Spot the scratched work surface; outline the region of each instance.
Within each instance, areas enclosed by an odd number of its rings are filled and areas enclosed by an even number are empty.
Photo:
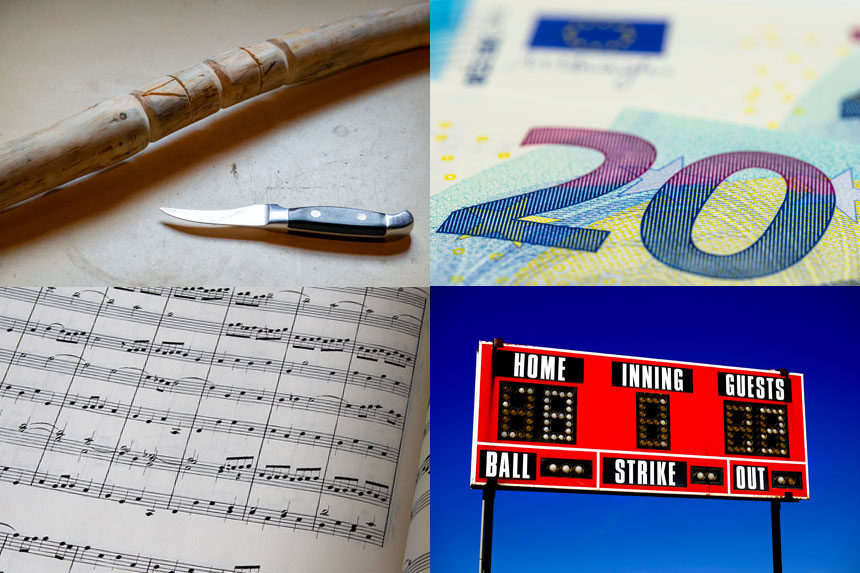
[[[0,283],[13,284],[191,283],[217,280],[261,284],[395,285],[428,283],[428,50],[418,50],[365,65],[322,80],[294,88],[282,88],[221,112],[151,145],[141,154],[106,172],[73,182],[60,190],[0,214]],[[125,94],[151,81],[239,46],[373,10],[410,4],[412,0],[258,0],[251,2],[104,2],[77,0],[66,2],[0,2],[0,142],[15,138],[47,126],[105,99]],[[302,237],[260,230],[184,224],[161,213],[157,208],[220,209],[267,202],[290,206],[335,205],[390,212],[410,209],[417,220],[410,238],[387,243],[370,243]]]

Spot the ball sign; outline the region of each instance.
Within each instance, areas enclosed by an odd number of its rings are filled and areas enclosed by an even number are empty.
[[[480,488],[492,480],[500,487],[533,489],[740,498],[809,498],[803,382],[803,374],[523,346],[480,342],[478,350],[471,485]]]

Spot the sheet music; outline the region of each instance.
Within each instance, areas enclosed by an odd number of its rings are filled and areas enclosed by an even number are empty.
[[[204,288],[0,289],[0,573],[102,571],[262,572],[355,570],[398,571],[403,561],[428,396],[423,336],[428,294],[419,288],[309,288],[300,290]]]

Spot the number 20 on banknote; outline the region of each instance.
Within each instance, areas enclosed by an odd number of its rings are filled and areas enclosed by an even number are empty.
[[[827,229],[836,208],[836,193],[831,179],[812,163],[787,155],[762,151],[731,151],[707,156],[684,166],[660,187],[643,213],[640,228],[642,244],[655,259],[678,270],[714,278],[748,279],[777,273],[795,264],[813,249]],[[450,213],[435,232],[498,239],[540,246],[598,253],[610,231],[522,219],[559,210],[601,197],[636,180],[652,167],[657,156],[657,149],[647,138],[625,132],[576,128],[538,127],[529,131],[521,145],[549,144],[589,148],[603,154],[604,161],[591,172],[551,187],[460,208]],[[764,232],[747,248],[729,255],[712,254],[698,248],[693,242],[693,228],[697,218],[713,192],[731,175],[746,169],[766,169],[778,174],[785,180],[786,192],[783,202]]]

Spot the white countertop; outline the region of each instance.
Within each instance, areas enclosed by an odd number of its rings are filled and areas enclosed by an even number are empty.
[[[0,213],[0,284],[166,284],[391,285],[428,284],[428,202],[429,50],[418,50],[367,64],[313,83],[279,89],[222,111],[155,143],[122,164]],[[128,93],[152,80],[234,48],[371,10],[410,4],[412,0],[291,0],[147,2],[81,0],[38,2],[2,0],[0,12],[0,142],[49,126],[101,100]],[[296,236],[255,229],[184,224],[161,213],[157,208],[226,209],[254,203],[279,203],[285,206],[338,205],[385,212],[412,211],[417,221],[410,238],[384,243],[367,243]]]

